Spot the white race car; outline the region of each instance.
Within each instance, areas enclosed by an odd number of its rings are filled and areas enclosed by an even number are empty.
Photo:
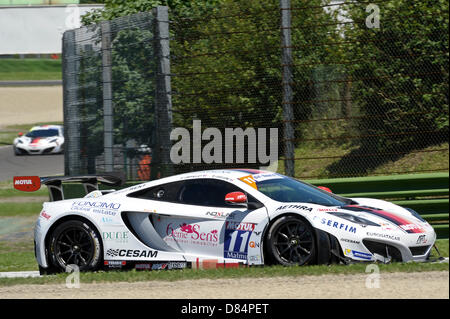
[[[30,131],[24,135],[20,134],[13,142],[14,155],[35,154],[53,154],[62,153],[64,149],[64,138],[63,127],[60,125],[45,125],[32,127]]]
[[[277,173],[244,169],[193,172],[155,180],[118,190],[97,190],[97,182],[112,186],[119,185],[120,179],[110,176],[52,177],[40,179],[49,188],[51,201],[44,204],[35,228],[36,257],[42,274],[63,271],[70,265],[77,265],[81,271],[113,268],[158,269],[236,267],[241,264],[250,265],[276,264],[295,265],[363,262],[426,261],[437,238],[433,228],[414,211],[382,200],[363,198],[344,198],[317,187]],[[82,198],[64,200],[62,182],[83,182],[88,194]],[[24,176],[18,184],[27,184]]]

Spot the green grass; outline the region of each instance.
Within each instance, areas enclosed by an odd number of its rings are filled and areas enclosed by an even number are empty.
[[[0,217],[22,217],[31,216],[35,215],[37,217],[42,209],[42,202],[26,202],[22,203],[0,202]]]
[[[35,196],[43,197],[43,201],[48,200],[48,192],[45,186],[44,187],[37,191],[33,192],[27,192],[19,191],[15,189],[1,189],[0,187],[0,199],[8,200],[7,199],[7,198],[16,197],[23,197],[25,201],[27,197],[37,197]]]
[[[0,81],[8,81],[31,80],[62,80],[62,71],[61,60],[43,59],[0,59]]]
[[[294,163],[295,171],[295,176],[300,176],[304,178],[328,177],[328,172],[326,167],[339,160],[339,158],[346,155],[356,148],[355,146],[344,145],[338,146],[337,145],[324,147],[320,147],[313,143],[303,143],[296,148],[294,157],[296,159]],[[278,169],[277,171],[283,174],[285,173],[284,160],[278,160]]]
[[[425,148],[419,152],[414,152],[407,154],[398,160],[389,162],[381,166],[377,167],[374,171],[369,173],[369,175],[373,174],[378,175],[388,175],[392,172],[411,171],[434,171],[446,166],[448,169],[449,161],[449,143],[442,143],[442,144]]]
[[[342,157],[350,153],[350,152],[357,147],[348,145],[337,145],[322,147],[312,143],[305,143],[298,146],[295,150],[295,176],[305,179],[312,178],[328,178],[329,173],[326,167],[338,161]],[[428,147],[422,150],[410,153],[395,161],[388,162],[369,172],[367,176],[374,175],[390,175],[394,173],[405,172],[438,171],[448,171],[449,155],[449,143],[441,143],[443,144]],[[284,160],[280,159],[278,162],[278,172],[283,174],[285,173]]]

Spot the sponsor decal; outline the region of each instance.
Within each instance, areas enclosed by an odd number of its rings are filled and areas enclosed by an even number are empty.
[[[76,201],[71,204],[74,206],[84,207],[93,208],[101,208],[105,209],[118,210],[122,204],[118,203],[98,202],[95,201]]]
[[[420,230],[418,231],[423,232],[424,230],[420,225],[414,224],[410,223],[412,224],[400,225],[400,229],[401,228],[406,231],[415,230]]]
[[[321,212],[338,212],[338,209],[336,208],[319,208],[318,211]]]
[[[260,248],[260,243],[252,241],[249,242],[249,247],[252,248]]]
[[[107,216],[101,218],[101,222],[106,224],[110,224],[115,222],[113,218],[109,217],[105,217]]]
[[[116,194],[122,193],[135,191],[143,188],[148,186],[147,183],[142,183],[144,184],[140,184],[133,186],[131,186],[131,187],[116,191]]]
[[[104,265],[109,267],[110,268],[121,268],[126,265],[126,261],[110,260],[112,261],[105,260],[104,263]]]
[[[393,240],[400,241],[400,237],[387,234],[376,233],[370,232],[366,232],[367,236],[382,238],[387,239]]]
[[[162,263],[141,263],[135,264],[135,269],[138,270],[166,270],[179,269],[183,269],[187,268],[187,262],[166,262]]]
[[[171,270],[172,269],[183,269],[187,268],[187,262],[169,262],[167,268],[167,269]]]
[[[255,255],[253,256],[249,256],[249,261],[258,262],[262,259],[261,258],[260,255]]]
[[[216,218],[224,218],[231,217],[235,214],[231,212],[225,213],[227,212],[216,212],[212,211],[212,212],[209,211],[205,213],[207,214],[205,215],[210,216]]]
[[[143,264],[139,263],[141,264],[135,264],[135,269],[138,270],[151,270],[152,264],[148,263],[141,263]]]
[[[71,209],[74,210],[89,212],[92,211],[93,213],[97,213],[107,215],[115,216],[118,210],[121,206],[121,204],[119,203],[115,203],[91,201],[73,201]]]
[[[142,257],[149,258],[156,258],[158,253],[157,251],[149,250],[142,250],[134,249],[136,250],[128,249],[108,249],[106,253],[107,257],[125,257],[144,258]]]
[[[163,270],[167,268],[167,264],[165,263],[160,263],[156,264],[152,264],[151,269],[152,270]]]
[[[280,175],[276,173],[258,173],[260,174],[256,174],[252,175],[253,179],[257,182],[261,182],[267,180],[276,179],[280,179],[284,178]]]
[[[120,231],[116,232],[103,232],[102,235],[103,240],[108,241],[113,241],[116,243],[127,243],[129,238],[128,236],[129,232],[127,231]]]
[[[277,208],[276,211],[280,210],[289,209],[294,209],[305,210],[311,212],[313,209],[310,207],[305,206],[301,205],[285,205]]]
[[[348,232],[352,233],[356,233],[357,229],[356,227],[347,225],[343,223],[337,222],[333,220],[325,218],[321,218],[320,223],[327,226]]]
[[[372,259],[372,255],[367,253],[357,251],[353,250],[352,249],[352,253],[354,257],[363,259],[370,260]]]
[[[420,235],[417,240],[416,243],[417,245],[422,244],[428,243],[427,242],[426,235]]]
[[[353,257],[367,260],[371,260],[372,259],[372,255],[367,253],[357,251],[349,249],[345,249],[345,255],[348,256],[353,256]]]
[[[247,202],[247,198],[245,194],[241,192],[230,192],[232,193],[228,193],[225,197],[225,201],[227,202],[238,203],[245,203]]]
[[[358,241],[353,240],[344,238],[339,239],[344,242],[346,242],[354,244],[360,244],[360,242]]]
[[[252,175],[247,175],[249,176],[245,176],[238,179],[250,186],[254,188],[254,189],[258,189],[257,188],[256,182]]]
[[[48,214],[44,211],[43,210],[40,214],[40,216],[46,219],[47,220],[49,220],[51,217],[52,216]]]
[[[123,222],[119,219],[109,215],[103,215],[100,219],[101,222],[106,225],[111,226],[123,226]]]
[[[166,235],[165,240],[172,240],[181,243],[201,245],[208,246],[217,246],[219,241],[219,237],[218,230],[215,229],[207,231],[202,231],[200,224],[188,224],[184,223],[180,225],[169,223],[166,229]]]
[[[242,222],[244,223],[238,222],[227,221],[226,224],[226,230],[238,230],[249,231],[253,231],[255,227],[255,225],[254,223]]]
[[[14,188],[19,191],[32,192],[39,190],[41,185],[40,178],[37,176],[15,176],[13,179]]]
[[[243,222],[245,223],[227,221],[226,223],[224,239],[224,257],[227,258],[247,260],[247,256],[250,236],[253,231],[255,227],[255,223],[251,223]]]
[[[97,198],[102,196],[103,195],[101,191],[100,190],[96,190],[91,192],[86,196],[84,197],[86,198]]]
[[[379,223],[379,226],[380,224],[382,230],[386,230],[395,231],[396,229],[395,227],[394,229],[395,225],[394,227],[390,224],[386,223]]]

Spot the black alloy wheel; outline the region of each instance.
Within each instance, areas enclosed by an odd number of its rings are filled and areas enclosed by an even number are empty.
[[[289,266],[298,265],[303,265],[311,263],[314,261],[315,253],[316,249],[314,233],[312,227],[305,221],[295,216],[284,216],[274,222],[269,230],[266,238],[267,252],[271,260],[278,264]]]
[[[50,245],[50,252],[53,264],[59,269],[65,271],[69,265],[77,265],[80,271],[93,270],[97,269],[101,262],[101,245],[98,233],[92,226],[85,222],[77,220],[72,220],[63,223],[56,227],[51,236]]]

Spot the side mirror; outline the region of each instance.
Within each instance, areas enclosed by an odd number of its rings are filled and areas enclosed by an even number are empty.
[[[230,204],[234,204],[243,205],[247,206],[247,197],[244,193],[240,192],[230,192],[232,193],[228,193],[225,197],[225,202]]]
[[[317,186],[317,188],[324,190],[330,193],[333,193],[330,188],[323,186]]]

